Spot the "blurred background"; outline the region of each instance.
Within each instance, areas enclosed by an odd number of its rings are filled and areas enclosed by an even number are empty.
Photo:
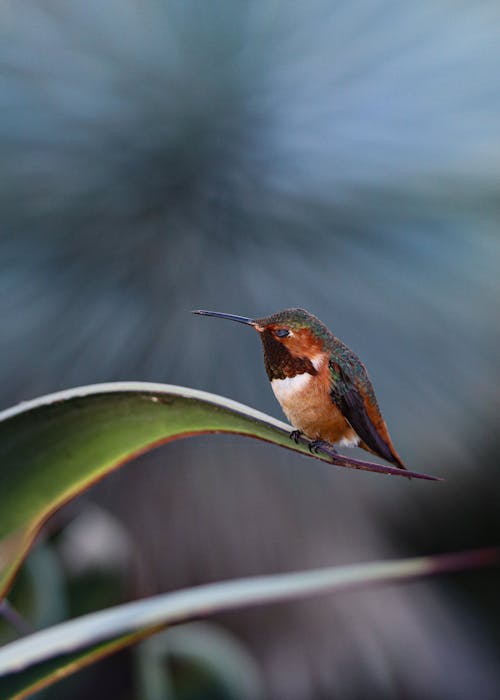
[[[296,305],[311,310],[361,356],[368,368],[395,445],[410,468],[447,477],[444,484],[402,480],[332,468],[248,439],[212,436],[169,445],[128,465],[70,505],[48,526],[45,540],[29,558],[21,585],[33,590],[33,615],[45,621],[176,588],[235,577],[454,550],[497,543],[499,525],[500,293],[500,8],[496,0],[398,2],[391,0],[310,1],[158,0],[3,0],[0,9],[0,377],[2,406],[71,386],[112,380],[149,380],[190,386],[220,393],[281,417],[264,372],[260,344],[249,328],[190,315],[190,309],[203,307],[257,317]],[[499,573],[484,571],[427,582],[234,613],[170,631],[79,674],[44,693],[46,698],[145,700],[303,700],[383,698],[497,698],[500,681]]]

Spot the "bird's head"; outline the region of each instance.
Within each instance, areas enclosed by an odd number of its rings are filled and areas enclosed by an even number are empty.
[[[314,316],[305,310],[297,308],[293,308],[278,312],[269,316],[257,319],[219,312],[200,310],[192,312],[201,315],[212,316],[231,320],[251,326],[259,333],[263,345],[266,370],[270,379],[287,377],[307,371],[315,375],[319,364],[323,357],[325,341],[329,335],[328,329]]]

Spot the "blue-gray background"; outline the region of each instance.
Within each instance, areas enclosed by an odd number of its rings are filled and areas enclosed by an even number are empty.
[[[105,0],[4,1],[0,9],[0,373],[2,405],[74,385],[125,379],[162,381],[212,390],[280,415],[264,374],[259,344],[248,328],[191,316],[189,309],[203,307],[258,317],[293,305],[310,309],[361,356],[368,367],[396,447],[411,468],[445,475],[442,486],[335,470],[250,441],[212,437],[169,446],[102,483],[67,516],[111,523],[128,542],[127,597],[229,577],[477,546],[498,540],[500,201],[500,8],[497,2],[354,0],[349,2]],[[253,668],[232,685],[231,696],[297,700],[324,698],[495,698],[500,686],[497,580],[491,572],[456,579],[235,614],[216,621]],[[100,685],[115,698],[143,697],[144,664],[137,655],[103,667],[71,690],[76,699]],[[163,697],[210,697],[192,681]],[[88,527],[96,551],[109,529]]]

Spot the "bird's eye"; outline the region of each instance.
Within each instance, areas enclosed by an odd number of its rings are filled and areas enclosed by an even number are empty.
[[[275,331],[275,335],[280,338],[283,338],[288,336],[289,334],[289,330],[284,328],[280,328],[282,329],[276,329]]]

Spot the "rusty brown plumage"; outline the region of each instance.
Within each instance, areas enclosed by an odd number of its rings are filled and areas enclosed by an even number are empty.
[[[404,464],[395,449],[378,405],[373,387],[365,367],[355,353],[331,333],[321,321],[305,310],[295,308],[279,312],[270,316],[254,320],[249,318],[219,312],[199,311],[194,313],[225,318],[253,326],[259,334],[263,347],[265,368],[273,390],[284,412],[294,427],[312,440],[322,440],[332,443],[356,445],[404,469]]]

